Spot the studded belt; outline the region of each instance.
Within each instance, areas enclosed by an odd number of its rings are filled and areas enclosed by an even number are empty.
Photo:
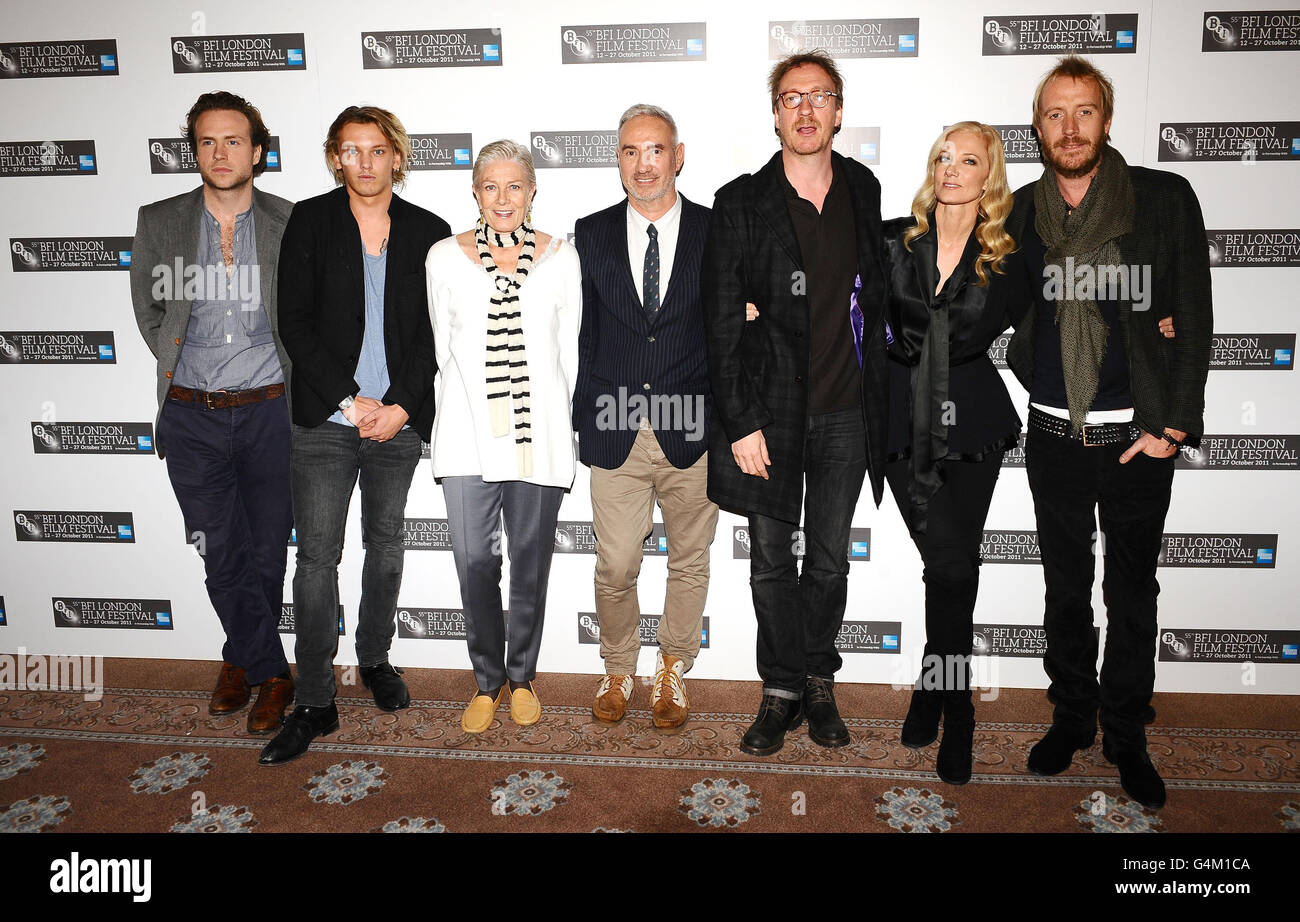
[[[1029,413],[1029,427],[1049,435],[1081,441],[1086,447],[1098,447],[1135,441],[1142,435],[1141,428],[1130,422],[1085,424],[1078,435],[1071,434],[1069,420],[1051,415],[1031,406]]]

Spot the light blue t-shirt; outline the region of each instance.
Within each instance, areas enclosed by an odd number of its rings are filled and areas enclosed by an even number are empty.
[[[375,257],[363,250],[365,293],[365,322],[362,346],[354,376],[360,388],[359,395],[381,400],[388,391],[391,383],[387,366],[384,339],[384,300],[387,251]],[[351,426],[341,411],[336,410],[330,418],[331,422]]]

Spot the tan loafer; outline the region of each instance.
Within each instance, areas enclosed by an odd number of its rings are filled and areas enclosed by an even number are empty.
[[[622,674],[608,674],[603,677],[598,687],[592,710],[593,716],[599,720],[616,723],[622,720],[630,703],[634,688],[633,676]]]
[[[667,729],[679,727],[686,721],[689,714],[689,702],[686,695],[683,676],[684,666],[683,661],[676,657],[658,652],[657,657],[657,664],[652,693],[652,705],[653,723],[656,728]]]
[[[496,710],[505,699],[508,689],[508,684],[503,684],[495,699],[487,695],[476,694],[468,705],[462,716],[462,730],[467,733],[478,734],[487,730],[492,724]]]
[[[534,725],[539,721],[541,714],[541,705],[530,683],[515,690],[511,696],[510,716],[515,724],[522,727]]]

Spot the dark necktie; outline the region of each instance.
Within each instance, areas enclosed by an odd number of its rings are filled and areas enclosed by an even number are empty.
[[[652,316],[657,312],[660,306],[659,289],[659,263],[658,232],[654,225],[650,224],[647,228],[647,232],[649,240],[644,260],[643,275],[643,305],[646,313]]]

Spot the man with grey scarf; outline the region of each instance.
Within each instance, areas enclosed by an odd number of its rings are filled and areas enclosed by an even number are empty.
[[[1165,786],[1147,754],[1144,724],[1151,721],[1157,629],[1157,568],[1175,461],[1181,444],[1195,445],[1200,435],[1212,335],[1211,286],[1203,220],[1196,195],[1181,175],[1129,166],[1108,142],[1114,99],[1110,80],[1082,57],[1063,57],[1037,86],[1033,118],[1045,164],[1043,177],[1018,191],[1007,229],[1020,248],[1008,263],[1009,311],[1017,326],[1006,359],[1031,396],[1025,460],[1034,503],[1045,582],[1046,667],[1055,708],[1052,727],[1028,754],[1029,771],[1050,776],[1068,769],[1075,752],[1093,745],[1099,716],[1105,757],[1118,767],[1122,788],[1136,801],[1154,809],[1165,804]],[[1096,552],[1103,554],[1107,628],[1099,683],[1091,601]],[[1176,337],[1163,336],[1159,319],[1172,316]]]

